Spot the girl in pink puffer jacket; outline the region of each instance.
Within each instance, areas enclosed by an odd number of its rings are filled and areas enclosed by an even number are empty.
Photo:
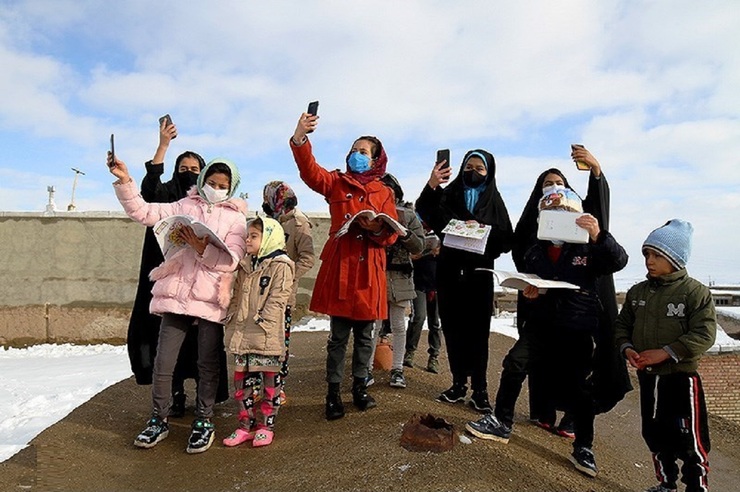
[[[110,172],[119,179],[113,184],[116,194],[128,216],[147,226],[152,226],[161,219],[177,215],[188,215],[208,226],[225,245],[228,250],[210,243],[208,236],[198,237],[188,225],[179,229],[179,239],[188,246],[166,257],[164,263],[151,272],[150,278],[155,281],[150,311],[162,317],[157,353],[154,363],[152,393],[153,408],[152,417],[133,443],[138,447],[151,448],[168,435],[168,417],[171,406],[171,388],[172,376],[179,352],[189,326],[198,323],[198,378],[196,414],[187,448],[187,453],[199,453],[207,450],[214,439],[214,426],[211,421],[218,383],[219,363],[219,348],[224,332],[222,321],[226,314],[234,272],[246,251],[246,208],[243,201],[231,199],[239,183],[239,174],[235,165],[226,159],[216,159],[207,164],[199,176],[197,186],[191,189],[186,197],[174,203],[148,203],[143,200],[123,161],[113,160],[109,152],[108,163]]]

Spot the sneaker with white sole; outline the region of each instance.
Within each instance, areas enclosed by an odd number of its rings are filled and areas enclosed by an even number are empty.
[[[595,477],[598,473],[598,469],[595,463],[595,458],[591,449],[584,447],[576,447],[569,458],[577,470],[591,477]]]
[[[169,432],[167,421],[164,420],[157,416],[153,416],[147,423],[146,428],[135,438],[134,445],[141,448],[150,448],[155,446],[159,442],[167,437]]]
[[[464,402],[467,392],[467,385],[454,385],[441,393],[436,399],[437,401],[447,403],[460,403]]]
[[[480,391],[473,391],[471,398],[468,403],[472,408],[479,412],[484,413],[489,413],[493,412],[492,406],[488,398],[488,394],[486,390]]]
[[[476,437],[483,439],[492,440],[504,443],[508,443],[509,439],[511,435],[512,429],[499,421],[492,413],[488,413],[477,421],[471,421],[465,424],[465,428],[469,433]]]
[[[396,388],[406,388],[407,386],[405,378],[402,370],[396,369],[391,371],[390,378],[390,386]]]
[[[186,450],[190,455],[207,451],[210,447],[214,440],[215,434],[215,426],[210,420],[202,418],[198,418],[193,421],[191,432]]]

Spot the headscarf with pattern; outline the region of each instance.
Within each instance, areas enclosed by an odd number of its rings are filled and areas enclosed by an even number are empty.
[[[298,202],[295,194],[291,187],[286,183],[282,181],[271,181],[264,186],[263,193],[263,203],[267,205],[267,208],[263,206],[263,210],[276,220],[282,215],[289,212],[296,207]]]

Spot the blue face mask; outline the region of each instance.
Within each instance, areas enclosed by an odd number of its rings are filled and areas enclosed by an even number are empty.
[[[347,160],[348,165],[350,170],[355,173],[363,173],[371,169],[371,159],[367,156],[356,151],[351,153]]]

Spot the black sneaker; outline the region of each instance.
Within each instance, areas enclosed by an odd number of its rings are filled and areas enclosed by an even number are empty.
[[[368,387],[374,384],[375,382],[374,376],[373,375],[371,371],[368,371],[368,374],[365,380],[365,386]]]
[[[215,426],[209,419],[197,418],[193,422],[191,432],[186,450],[190,454],[200,453],[208,450],[214,440],[215,434]]]
[[[469,405],[477,411],[483,413],[490,413],[494,411],[488,399],[488,394],[485,390],[483,391],[474,391],[469,401]]]
[[[150,448],[154,446],[159,442],[167,437],[169,432],[168,423],[155,415],[148,421],[145,429],[135,438],[134,445],[141,448]]]
[[[571,455],[569,459],[574,465],[577,470],[591,477],[595,477],[598,473],[598,469],[595,463],[594,455],[590,448],[583,447],[576,447]]]
[[[465,401],[465,397],[467,393],[467,386],[463,385],[453,385],[453,386],[446,390],[441,393],[436,399],[438,401],[448,403],[457,403]]]
[[[488,413],[477,421],[471,421],[465,424],[465,429],[472,435],[482,439],[492,440],[504,443],[508,443],[512,430],[512,429],[499,421],[492,413]]]

